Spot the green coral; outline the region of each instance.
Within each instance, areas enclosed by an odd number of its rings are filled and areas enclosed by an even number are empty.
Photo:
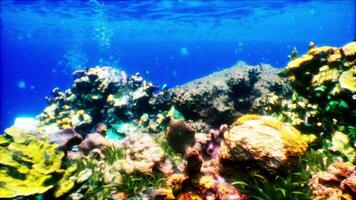
[[[11,198],[19,196],[29,196],[37,194],[42,194],[54,187],[56,180],[56,175],[63,173],[63,168],[61,170],[62,160],[64,153],[56,150],[57,146],[49,143],[47,139],[40,139],[22,129],[12,127],[5,131],[9,139],[1,135],[2,141],[8,140],[10,143],[2,142],[2,146],[0,146],[0,152],[1,156],[0,161],[0,198]]]

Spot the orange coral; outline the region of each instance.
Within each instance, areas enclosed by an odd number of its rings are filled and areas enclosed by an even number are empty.
[[[352,197],[356,197],[356,175],[355,166],[349,163],[339,162],[341,161],[337,161],[330,165],[326,171],[319,172],[312,177],[309,184],[312,191],[312,195],[311,199],[314,200],[322,200],[320,199],[331,200],[337,199],[344,200],[352,200]]]

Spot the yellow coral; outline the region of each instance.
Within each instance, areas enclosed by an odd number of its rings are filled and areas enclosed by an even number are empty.
[[[75,184],[74,180],[73,180],[70,178],[77,169],[77,165],[75,164],[74,164],[67,169],[66,170],[62,178],[59,180],[58,185],[56,189],[54,194],[56,198],[58,198],[62,196],[68,192],[73,188]]]
[[[215,184],[216,184],[216,181],[213,176],[202,176],[199,181],[199,186],[207,190],[213,189]]]
[[[344,52],[345,56],[355,56],[356,54],[356,42],[351,42],[347,44],[342,47],[342,48]]]
[[[26,196],[44,193],[53,187],[53,178],[52,174],[59,174],[64,171],[61,169],[62,159],[65,153],[56,151],[57,146],[49,143],[47,139],[40,139],[22,129],[13,127],[8,129],[5,131],[7,135],[11,136],[12,141],[6,146],[0,146],[0,163],[2,167],[0,171],[0,180],[1,184],[0,191],[0,198],[11,198],[19,196]]]
[[[161,196],[166,200],[174,200],[175,198],[174,194],[173,193],[172,189],[168,188],[161,188],[157,190],[156,189],[156,193],[160,194],[160,196]]]
[[[268,126],[277,130],[280,132],[283,142],[283,144],[289,156],[295,156],[303,154],[306,152],[309,145],[311,143],[316,139],[316,137],[312,135],[308,136],[309,135],[302,135],[298,130],[291,126],[282,122],[271,117],[267,116],[253,115],[249,114],[241,117],[236,120],[232,125],[233,126],[237,126],[251,120],[261,120],[264,125]]]
[[[332,145],[330,148],[330,150],[336,152],[340,152],[347,156],[350,161],[353,161],[355,157],[356,153],[355,154],[355,149],[350,145],[350,141],[348,136],[341,132],[337,131],[333,134],[332,139]]]
[[[49,175],[44,175],[40,173],[39,174],[36,170],[32,170],[26,175],[23,176],[27,177],[23,180],[10,176],[8,171],[6,170],[0,170],[0,178],[2,186],[0,188],[0,198],[13,198],[19,196],[26,196],[43,193],[47,191],[53,187],[52,185],[48,185],[44,184],[52,177]]]
[[[293,127],[275,119],[268,117],[263,117],[262,119],[264,124],[273,128],[277,129],[281,134],[284,146],[290,156],[295,156],[304,154],[307,150],[309,143],[313,142],[316,138],[315,136],[302,135],[298,130]]]
[[[334,52],[338,49],[337,48],[329,46],[322,46],[324,47],[320,47],[314,48],[309,51],[308,51],[307,55],[313,55],[311,56],[317,55],[323,53],[330,52]]]
[[[247,121],[252,120],[256,120],[261,119],[261,116],[259,115],[252,114],[249,114],[242,116],[235,121],[232,125],[232,126],[236,126],[241,124]]]
[[[352,67],[351,69],[342,73],[339,79],[339,81],[341,88],[347,89],[351,91],[352,92],[356,92],[356,67]]]
[[[156,115],[158,116],[157,117],[156,121],[158,124],[162,124],[165,119],[166,119],[164,115],[160,113]]]
[[[170,176],[167,181],[167,186],[171,188],[172,188],[173,191],[180,191],[182,189],[182,185],[183,181],[187,179],[187,176],[183,174],[174,174]]]
[[[142,126],[146,126],[149,122],[149,118],[147,113],[144,113],[140,118],[138,122],[138,124]]]
[[[4,135],[0,135],[0,146],[8,145],[10,142],[6,139]]]
[[[288,63],[287,68],[287,69],[291,70],[290,69],[300,68],[298,67],[305,65],[309,63],[313,60],[314,57],[311,55],[306,54],[301,57],[296,59],[295,59],[292,61]]]
[[[340,75],[337,69],[329,69],[331,70],[322,71],[317,74],[313,76],[312,83],[312,85],[317,86],[317,85],[321,85],[328,81],[332,81],[335,82],[339,79],[338,78]]]

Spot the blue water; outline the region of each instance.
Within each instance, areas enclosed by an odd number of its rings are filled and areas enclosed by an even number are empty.
[[[37,116],[46,105],[45,98],[55,86],[64,90],[70,87],[72,79],[71,74],[73,70],[100,65],[111,65],[131,73],[139,72],[158,85],[167,84],[172,87],[230,66],[241,60],[249,64],[267,63],[277,67],[284,67],[288,61],[287,56],[295,46],[301,54],[307,50],[309,42],[313,41],[318,45],[340,46],[356,38],[355,27],[355,1],[246,1],[195,1],[191,0],[165,1],[101,1],[97,0],[83,1],[40,1],[1,1],[1,115],[0,126],[1,130],[11,125],[17,116]]]

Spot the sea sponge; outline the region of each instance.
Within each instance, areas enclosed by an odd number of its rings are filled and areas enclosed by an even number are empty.
[[[50,144],[47,139],[41,139],[22,129],[12,127],[5,131],[11,142],[6,145],[0,146],[0,165],[2,166],[0,172],[0,198],[12,198],[20,196],[27,196],[44,193],[55,186],[56,177],[65,171],[61,168],[63,155],[65,153],[57,151],[57,145]]]
[[[168,143],[172,148],[178,152],[183,153],[187,147],[192,146],[194,145],[195,141],[195,136],[194,138],[195,131],[190,125],[186,123],[182,120],[171,119],[170,121],[168,130],[166,136]]]
[[[276,173],[279,168],[288,165],[300,155],[302,155],[307,151],[308,145],[316,138],[313,136],[302,135],[298,130],[287,124],[268,116],[246,115],[236,120],[226,133],[225,131],[224,139],[222,143],[219,157],[223,160],[242,161],[246,162],[249,161],[255,162],[264,169],[272,174]]]

